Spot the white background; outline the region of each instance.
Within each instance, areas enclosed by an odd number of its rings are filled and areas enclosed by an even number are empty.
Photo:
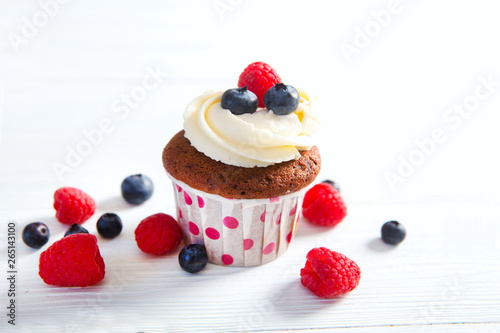
[[[102,212],[116,211],[126,223],[123,233],[113,241],[98,240],[106,265],[106,279],[99,285],[81,290],[46,286],[37,275],[38,252],[18,244],[17,326],[13,329],[1,313],[1,330],[121,331],[266,331],[344,328],[345,332],[458,331],[500,331],[499,205],[500,77],[499,7],[495,1],[307,1],[65,1],[24,1],[0,0],[0,214],[2,225],[15,220],[19,233],[28,222],[43,221],[51,228],[51,243],[63,236],[65,228],[54,219],[52,193],[61,186],[79,187],[94,197],[99,210],[84,226],[95,234],[95,222]],[[197,276],[187,275],[178,268],[176,254],[155,259],[141,254],[134,243],[133,231],[142,218],[157,212],[175,213],[173,198],[161,161],[161,149],[182,126],[182,112],[189,101],[206,90],[234,87],[244,66],[258,59],[270,63],[286,83],[305,89],[319,98],[315,109],[323,124],[316,137],[324,161],[319,179],[330,178],[339,182],[350,213],[335,229],[314,228],[303,221],[285,257],[259,268],[239,269],[211,266]],[[359,287],[346,297],[330,301],[317,299],[300,285],[299,272],[309,249],[321,245],[344,253],[361,265],[362,277]],[[156,186],[152,199],[142,206],[130,207],[120,198],[119,187],[124,177],[141,172],[151,176]],[[138,90],[150,69],[164,73],[158,86],[126,114],[116,112],[122,97]],[[378,239],[381,224],[396,218],[408,228],[408,239],[395,249],[385,246]],[[108,121],[112,128],[88,146],[85,133],[94,133],[102,121]],[[457,105],[478,100],[472,111],[459,119],[448,111]],[[5,279],[1,277],[0,308],[7,304]],[[444,133],[443,142],[428,144],[434,130]],[[5,245],[1,246],[0,271],[7,271]],[[85,145],[90,148],[79,158],[72,153]],[[401,177],[392,186],[387,180],[388,173]],[[357,51],[349,56],[341,50],[348,44]],[[0,227],[1,245],[6,241],[6,227]],[[65,172],[56,171],[54,165],[67,165]],[[480,79],[493,81],[489,91]],[[418,146],[427,141],[427,153]],[[483,99],[474,99],[479,90]]]

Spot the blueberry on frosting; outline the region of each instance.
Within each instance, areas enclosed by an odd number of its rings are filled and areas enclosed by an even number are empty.
[[[264,96],[264,103],[267,109],[273,111],[277,115],[286,115],[292,113],[296,109],[299,104],[300,97],[298,91],[294,87],[281,83],[279,83],[268,89]]]
[[[257,109],[258,103],[258,99],[256,95],[252,92],[248,90],[247,85],[246,87],[229,89],[222,94],[221,101],[221,107],[224,109],[228,109],[232,114],[239,115],[247,113],[254,113]]]

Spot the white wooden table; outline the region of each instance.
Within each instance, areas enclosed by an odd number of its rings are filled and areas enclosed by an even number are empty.
[[[305,4],[299,1],[148,1],[49,1],[20,3],[0,0],[0,309],[0,332],[94,332],[293,331],[398,332],[500,332],[500,260],[499,161],[500,59],[498,7],[493,1],[462,2],[458,1],[367,1]],[[187,102],[207,89],[235,87],[238,75],[248,63],[261,59],[276,67],[284,81],[319,95],[316,110],[323,123],[317,138],[324,162],[319,179],[331,178],[339,182],[349,211],[346,219],[334,229],[317,228],[303,221],[286,255],[271,263],[255,268],[233,268],[210,265],[198,275],[185,274],[178,266],[177,253],[156,258],[140,253],[135,243],[133,231],[142,218],[158,212],[175,214],[172,190],[161,163],[161,151],[172,135],[182,128],[182,113]],[[97,213],[83,225],[96,235],[95,222],[105,211],[119,213],[125,224],[122,234],[114,240],[99,239],[99,246],[106,265],[106,277],[99,285],[86,288],[61,288],[45,285],[36,272],[40,252],[24,246],[19,235],[26,224],[40,220],[51,228],[51,243],[62,237],[66,228],[55,220],[52,193],[62,185],[81,188],[97,200]],[[322,245],[345,254],[360,264],[362,275],[359,287],[344,297],[332,300],[320,300],[301,286],[299,274],[308,250]],[[130,207],[120,198],[120,182],[134,172],[150,175],[156,187],[153,197],[142,206]],[[9,221],[17,225],[16,297],[8,297],[7,234]],[[394,218],[405,224],[409,234],[398,247],[388,247],[379,240],[381,224]],[[11,298],[16,300],[16,326],[8,324],[7,310]]]

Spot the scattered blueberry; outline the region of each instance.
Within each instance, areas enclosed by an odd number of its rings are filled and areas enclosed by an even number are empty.
[[[65,232],[64,237],[65,237],[71,234],[83,233],[87,233],[88,235],[88,230],[76,223],[73,223],[70,228]]]
[[[273,111],[277,115],[286,115],[292,113],[297,107],[299,103],[300,97],[298,91],[293,87],[282,83],[278,83],[272,87],[267,90],[264,96],[264,103],[267,109]]]
[[[186,246],[180,251],[179,256],[179,263],[181,268],[185,271],[189,273],[197,273],[205,268],[208,262],[208,256],[204,245],[196,244],[191,244]]]
[[[402,224],[396,221],[388,221],[382,226],[381,233],[382,240],[387,244],[396,245],[400,243],[405,239],[406,235],[406,230]]]
[[[104,213],[98,220],[96,226],[98,232],[102,237],[110,239],[114,238],[120,234],[122,230],[123,226],[121,218],[117,215],[113,213]]]
[[[27,225],[23,230],[22,234],[22,238],[25,244],[30,247],[35,249],[39,249],[48,242],[50,234],[48,227],[44,223],[40,222],[34,222]]]
[[[136,174],[125,178],[121,185],[121,190],[123,198],[130,204],[141,204],[148,200],[152,196],[154,188],[153,184],[151,180],[148,176],[140,174]]]
[[[257,110],[258,104],[258,99],[256,95],[252,92],[248,90],[247,86],[240,88],[235,88],[227,90],[224,92],[221,98],[221,107],[224,109],[229,109],[232,114],[239,115],[246,113],[253,113]]]
[[[331,180],[327,179],[323,181],[322,182],[322,183],[326,183],[330,185],[335,188],[338,192],[341,192],[340,189],[339,185],[335,182]]]

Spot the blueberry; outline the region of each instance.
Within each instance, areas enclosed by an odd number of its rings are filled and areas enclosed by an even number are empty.
[[[122,230],[123,226],[121,218],[117,215],[113,213],[104,213],[98,220],[96,226],[98,232],[102,237],[110,239],[114,238],[120,234]]]
[[[23,229],[22,236],[24,243],[28,246],[32,248],[39,249],[48,242],[50,234],[48,227],[44,223],[40,222],[34,222],[29,224]]]
[[[87,233],[88,235],[88,230],[76,223],[73,223],[70,228],[65,232],[64,237],[65,237],[71,234],[83,233]]]
[[[322,183],[326,183],[330,185],[335,188],[338,192],[340,192],[340,188],[338,184],[335,182],[331,180],[327,179],[323,181],[322,182]]]
[[[121,190],[123,198],[130,204],[141,204],[148,200],[152,196],[154,188],[153,184],[151,180],[148,176],[140,174],[136,174],[125,178],[121,185]]]
[[[235,88],[227,90],[224,92],[221,98],[221,107],[224,109],[229,109],[230,112],[236,115],[240,115],[246,113],[253,113],[257,110],[258,104],[258,99],[256,95],[252,92],[248,90],[247,86],[240,88]]]
[[[267,109],[273,111],[277,115],[286,115],[292,113],[297,107],[299,103],[300,97],[298,91],[293,87],[282,83],[278,83],[272,87],[267,90],[264,96],[264,103]]]
[[[181,268],[185,271],[189,273],[197,273],[205,268],[208,262],[208,257],[205,246],[200,244],[191,244],[186,246],[180,251],[179,256],[179,263]]]
[[[405,239],[406,235],[406,230],[402,224],[396,221],[388,221],[382,226],[381,233],[382,240],[387,244],[396,245],[400,243]]]

